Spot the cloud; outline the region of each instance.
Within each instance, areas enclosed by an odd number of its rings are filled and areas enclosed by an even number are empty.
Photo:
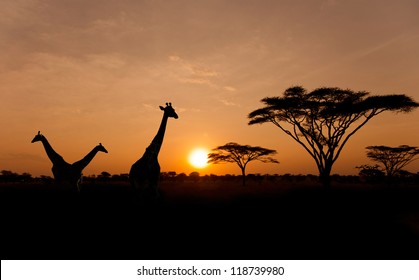
[[[230,86],[224,86],[223,89],[227,91],[234,92],[238,89],[235,88]]]
[[[321,9],[324,9],[328,7],[333,7],[337,5],[338,0],[324,0],[321,4]]]
[[[148,111],[155,111],[157,109],[155,105],[150,104],[146,103],[145,103],[141,105],[144,107],[142,108],[144,108]]]
[[[169,55],[169,60],[173,62],[177,62],[181,61],[181,58],[180,57],[175,55],[171,55],[170,57]]]
[[[3,28],[8,25],[12,25],[16,26],[17,23],[26,25],[29,22],[38,16],[36,16],[36,11],[43,7],[42,2],[35,0],[29,0],[25,1],[19,0],[14,1],[0,1],[0,22]],[[38,9],[35,8],[38,7]]]
[[[119,26],[120,24],[117,20],[113,19],[96,19],[91,22],[90,26],[92,30],[97,31],[105,30],[109,31],[109,29],[112,29]]]
[[[190,67],[191,71],[194,76],[203,77],[216,77],[220,74],[218,72],[205,68],[201,66],[195,65],[190,65]]]
[[[39,155],[26,153],[3,153],[5,154],[0,154],[0,159],[3,161],[34,161],[38,162],[46,160],[43,157]]]
[[[168,60],[176,66],[173,69],[173,76],[175,76],[179,82],[184,83],[196,84],[201,85],[205,85],[213,87],[217,87],[213,79],[217,77],[221,74],[214,70],[197,63],[190,62],[176,55],[170,55]]]
[[[214,85],[211,81],[207,79],[193,78],[181,78],[177,81],[179,81],[183,83],[193,84],[202,85],[214,86]]]
[[[130,66],[125,58],[117,54],[107,54],[87,55],[81,58],[59,55],[51,53],[35,53],[27,56],[25,64],[20,68],[14,70],[0,71],[0,90],[2,94],[1,115],[12,115],[19,119],[27,119],[48,122],[59,121],[67,124],[75,123],[83,118],[85,126],[90,121],[109,112],[117,113],[124,110],[132,111],[133,102],[128,98],[134,90],[138,90],[139,85],[144,78],[140,75],[142,69],[138,67],[134,73],[129,72]],[[12,121],[18,123],[17,119]],[[141,95],[136,95],[141,99]]]
[[[226,106],[230,106],[241,107],[239,104],[223,99],[218,100]]]
[[[86,58],[88,62],[95,66],[97,66],[101,68],[110,69],[120,69],[124,66],[126,65],[126,61],[125,61],[119,56],[115,54],[99,54],[97,55],[87,55]]]

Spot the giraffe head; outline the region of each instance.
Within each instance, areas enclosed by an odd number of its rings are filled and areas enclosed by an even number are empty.
[[[40,135],[40,131],[38,131],[38,133],[33,139],[31,142],[32,143],[39,141],[43,141],[42,140],[44,136],[41,134]]]
[[[100,142],[99,145],[96,146],[97,150],[105,153],[109,153],[108,152],[105,148]]]
[[[178,115],[176,113],[174,109],[171,105],[171,103],[166,103],[166,107],[160,106],[160,109],[163,110],[165,115],[167,115],[167,117],[171,117],[177,119],[178,119]]]

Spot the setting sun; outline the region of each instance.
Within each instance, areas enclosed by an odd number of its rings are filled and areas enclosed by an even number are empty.
[[[191,165],[197,168],[203,168],[207,166],[208,165],[207,160],[208,162],[208,151],[204,149],[200,148],[196,149],[194,149],[189,155],[189,156],[188,160]]]

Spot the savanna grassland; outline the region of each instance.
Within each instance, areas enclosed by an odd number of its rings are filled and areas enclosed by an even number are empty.
[[[148,203],[140,203],[133,199],[128,182],[107,182],[83,183],[80,194],[54,184],[34,183],[0,183],[2,215],[2,259],[419,259],[419,186],[415,184],[369,184],[357,182],[343,183],[335,182],[330,190],[326,190],[320,185],[309,180],[250,180],[245,187],[237,180],[192,181],[176,182],[166,180],[161,183],[161,195],[158,200]]]

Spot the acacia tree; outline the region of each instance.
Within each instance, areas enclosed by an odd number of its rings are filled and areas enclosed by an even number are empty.
[[[401,169],[414,160],[414,157],[419,154],[419,148],[406,145],[402,145],[398,147],[378,146],[370,146],[366,147],[367,151],[367,157],[376,162],[383,164],[388,177],[394,177]]]
[[[242,174],[242,183],[244,187],[246,175],[245,170],[248,163],[252,161],[257,160],[266,163],[279,163],[278,161],[270,156],[278,153],[274,150],[268,149],[256,146],[242,145],[232,142],[231,142],[213,149],[213,152],[208,155],[208,163],[214,163],[214,164],[226,162],[230,162],[235,163],[240,167]]]
[[[369,92],[363,91],[356,92],[348,89],[344,90],[339,88],[319,88],[308,93],[303,87],[297,86],[286,89],[282,97],[268,97],[261,100],[265,106],[250,113],[248,117],[250,118],[249,125],[271,122],[302,146],[316,162],[321,181],[326,188],[330,187],[330,176],[332,168],[343,148],[350,138],[372,118],[386,111],[401,112],[409,112],[419,105],[411,98],[405,95],[370,96]]]

